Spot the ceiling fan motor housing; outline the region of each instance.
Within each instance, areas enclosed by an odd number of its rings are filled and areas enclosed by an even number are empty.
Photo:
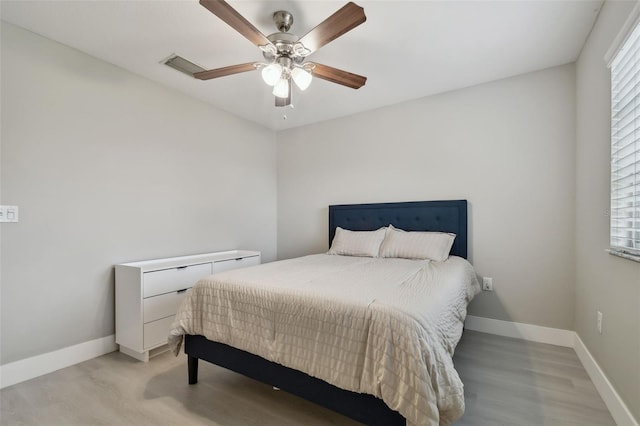
[[[266,38],[276,47],[278,57],[279,56],[283,55],[290,56],[294,54],[294,46],[298,39],[296,35],[289,33],[278,32],[271,34]]]

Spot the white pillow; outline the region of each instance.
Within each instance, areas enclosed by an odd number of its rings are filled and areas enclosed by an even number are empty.
[[[456,235],[451,233],[433,232],[408,232],[394,227],[390,224],[380,250],[380,257],[391,258],[424,259],[428,259],[436,261],[442,261],[447,260]]]
[[[335,235],[328,254],[335,255],[361,256],[364,257],[378,257],[380,246],[386,234],[386,228],[381,228],[375,231],[353,231],[347,230],[337,227]]]

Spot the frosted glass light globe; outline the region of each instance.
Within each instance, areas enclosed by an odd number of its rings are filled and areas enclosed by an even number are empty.
[[[275,85],[272,93],[277,97],[282,98],[287,98],[289,95],[289,81],[285,79],[280,79]]]
[[[275,63],[273,63],[263,68],[262,73],[262,77],[265,83],[271,86],[273,86],[277,83],[280,78],[282,74],[282,65]]]
[[[312,74],[307,71],[301,68],[295,68],[291,71],[291,75],[296,85],[303,91],[307,89],[311,83],[312,79]]]

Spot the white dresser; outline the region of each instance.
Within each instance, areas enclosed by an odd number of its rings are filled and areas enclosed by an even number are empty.
[[[157,352],[163,352],[166,348],[168,334],[178,308],[185,295],[186,291],[200,279],[212,274],[238,268],[261,264],[261,253],[257,251],[234,250],[228,251],[127,263],[115,266],[116,343],[120,345],[120,351],[142,361],[146,361]]]

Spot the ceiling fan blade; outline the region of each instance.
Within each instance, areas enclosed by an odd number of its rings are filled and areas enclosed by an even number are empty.
[[[321,64],[315,63],[315,67],[313,68],[312,75],[319,78],[355,89],[358,89],[366,83],[367,77],[359,75]]]
[[[194,73],[193,76],[198,79],[203,80],[207,80],[239,73],[255,70],[254,61],[249,63],[239,64],[215,69],[198,72]]]
[[[200,4],[206,8],[211,12],[238,32],[254,44],[258,46],[263,46],[271,43],[260,31],[241,15],[227,3],[223,0],[200,0]]]
[[[366,21],[366,17],[364,13],[364,9],[352,2],[347,3],[347,4],[299,39],[299,41],[305,47],[312,52],[316,51],[321,47],[337,38]]]

